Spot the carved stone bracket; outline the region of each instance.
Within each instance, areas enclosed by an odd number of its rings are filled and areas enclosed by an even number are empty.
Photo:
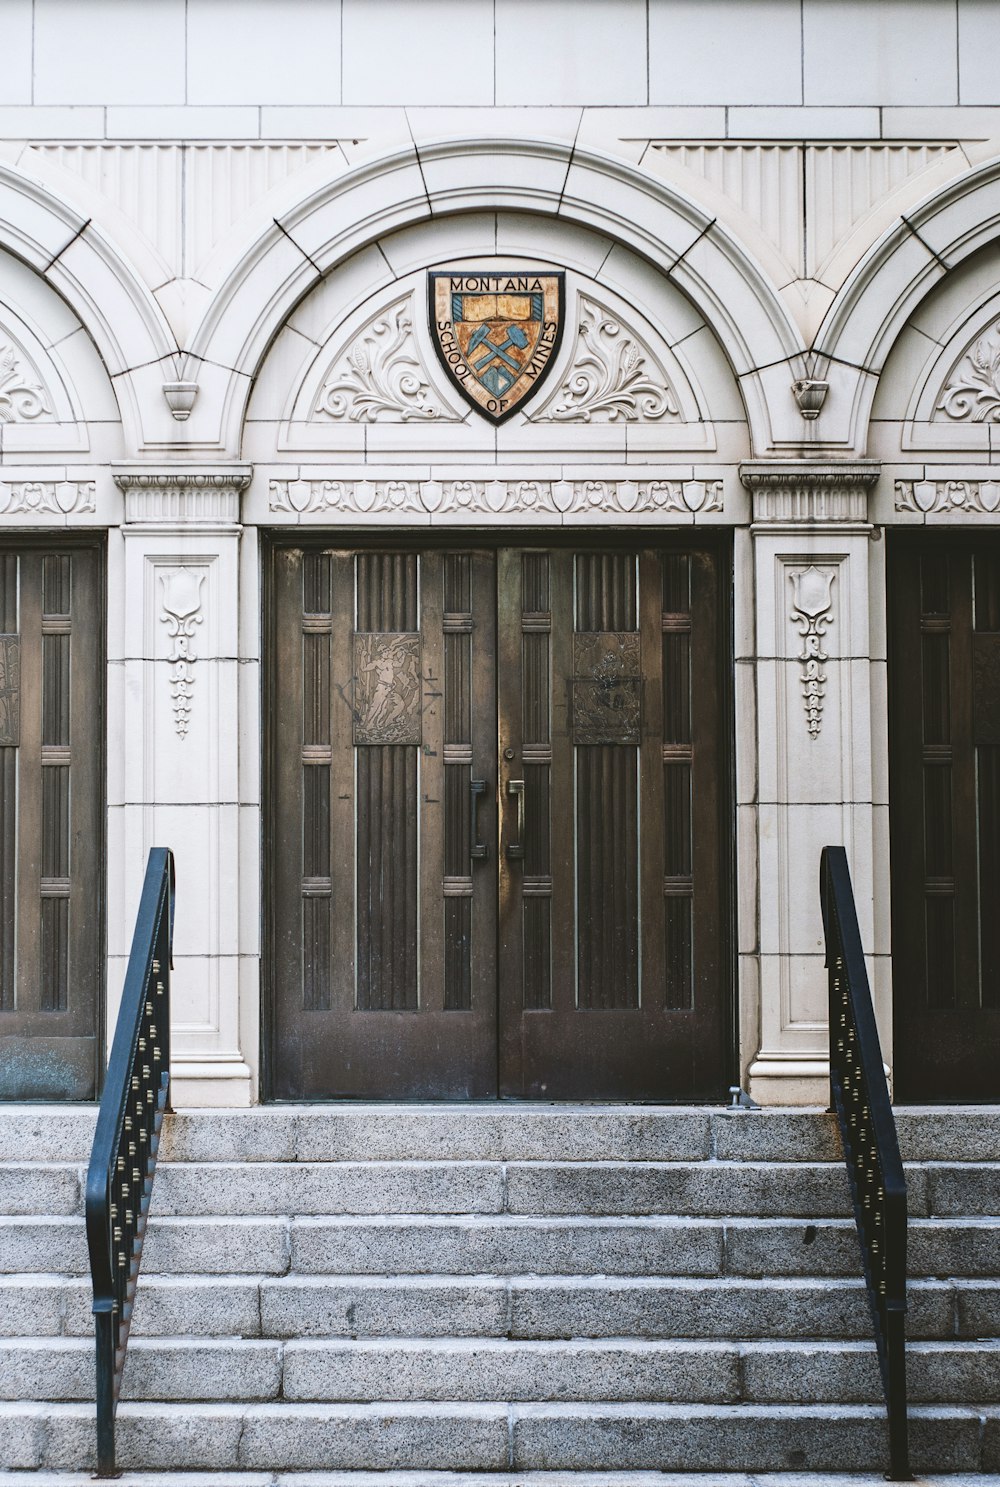
[[[851,461],[838,465],[817,466],[805,461],[761,462],[745,462],[740,468],[741,479],[753,497],[753,519],[755,523],[795,524],[864,523],[868,521],[868,492],[878,479],[880,468],[876,462]]]
[[[607,512],[622,515],[677,513],[688,517],[723,511],[723,481],[663,478],[640,480],[426,480],[404,479],[379,480],[325,479],[271,480],[269,502],[271,511],[298,515],[322,512],[338,512],[363,519],[392,513],[439,517],[480,513],[485,519],[506,513],[555,521],[566,515]]]
[[[896,511],[916,513],[924,515],[958,511],[974,515],[993,516],[1000,510],[1000,480],[925,480],[919,481],[895,481],[895,507]]]
[[[87,515],[95,512],[95,483],[91,481],[77,481],[33,480],[0,483],[0,515],[49,516]]]
[[[789,574],[793,592],[791,621],[797,628],[803,643],[799,658],[802,668],[803,702],[809,735],[814,739],[820,734],[826,677],[823,667],[829,656],[823,649],[823,635],[833,623],[832,606],[832,587],[836,574],[836,569],[812,566],[794,571]]]
[[[137,467],[113,469],[114,480],[125,496],[125,519],[127,523],[153,522],[172,525],[189,523],[236,524],[240,519],[240,495],[249,483],[252,472],[248,465],[193,469],[185,468],[154,471]]]
[[[182,567],[163,571],[160,575],[161,596],[160,621],[166,625],[170,641],[169,668],[175,727],[178,736],[184,739],[188,730],[192,700],[195,660],[194,641],[195,627],[204,623],[202,589],[206,575],[194,569]]]

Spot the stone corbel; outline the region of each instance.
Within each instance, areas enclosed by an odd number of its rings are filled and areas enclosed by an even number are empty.
[[[174,527],[192,524],[218,526],[234,526],[240,523],[240,499],[252,476],[252,467],[244,464],[162,467],[134,465],[113,467],[113,478],[125,497],[125,519],[127,524],[152,523]]]
[[[746,461],[740,467],[741,480],[752,496],[754,524],[766,524],[770,529],[787,525],[801,531],[805,527],[835,524],[868,525],[868,495],[880,475],[880,465],[874,461],[846,461],[841,463],[819,464],[808,461]]]

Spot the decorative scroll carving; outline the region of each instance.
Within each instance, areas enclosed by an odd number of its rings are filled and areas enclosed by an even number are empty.
[[[604,744],[637,745],[640,741],[641,711],[641,679],[640,636],[638,632],[579,632],[574,634],[573,735],[575,744]]]
[[[169,659],[171,691],[176,733],[183,739],[188,731],[192,701],[195,655],[193,641],[196,626],[203,623],[202,591],[205,575],[189,568],[178,568],[161,573],[161,621],[166,624],[171,643]]]
[[[665,415],[680,417],[675,394],[663,373],[656,367],[654,376],[649,366],[652,356],[619,322],[593,302],[581,297],[581,316],[574,364],[557,400],[537,421],[598,422],[657,420]]]
[[[20,635],[3,633],[0,637],[0,747],[15,747],[19,746],[20,708]]]
[[[924,480],[916,482],[899,480],[895,484],[895,510],[925,515],[958,510],[969,514],[994,515],[1000,508],[1000,480]]]
[[[95,513],[95,483],[91,481],[27,481],[0,485],[0,513],[7,515],[49,515],[58,516],[91,514]]]
[[[0,422],[33,421],[52,412],[45,389],[21,366],[20,353],[10,346],[2,346],[0,350]]]
[[[366,422],[407,422],[415,420],[461,421],[433,398],[415,347],[408,303],[404,301],[391,308],[356,337],[321,391],[314,413],[337,421]]]
[[[688,517],[723,511],[723,480],[497,480],[362,480],[302,479],[294,481],[272,480],[270,484],[270,510],[296,515],[332,511],[359,517],[394,513],[438,516],[467,513],[487,516],[514,514],[558,521],[563,515],[602,512],[618,515],[674,513]]]
[[[421,709],[420,634],[405,632],[357,632],[354,637],[354,742],[358,745],[419,745],[421,741]]]
[[[966,353],[952,374],[935,409],[953,420],[968,420],[972,422],[1000,422],[1000,323],[992,331],[980,337]]]
[[[813,738],[818,737],[821,727],[826,675],[821,666],[829,658],[822,647],[822,639],[832,622],[832,586],[836,573],[834,569],[820,569],[813,565],[790,575],[793,589],[793,611],[791,618],[803,640],[801,654],[803,699],[809,735]]]

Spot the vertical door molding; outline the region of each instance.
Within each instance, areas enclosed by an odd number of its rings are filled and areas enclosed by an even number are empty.
[[[251,1068],[242,1045],[241,1030],[256,1022],[240,1004],[252,991],[244,965],[257,965],[256,929],[249,941],[243,927],[257,922],[257,876],[240,852],[240,842],[259,838],[259,793],[242,789],[241,739],[257,735],[256,690],[242,673],[259,667],[255,647],[247,660],[242,643],[240,496],[251,478],[248,467],[225,466],[207,469],[116,468],[114,477],[125,497],[126,517],[117,562],[111,562],[109,630],[109,1034],[113,1027],[146,853],[154,845],[171,847],[177,858],[178,883],[175,958],[173,1099],[183,1105],[247,1105],[253,1097]]]
[[[843,844],[848,850],[862,933],[876,995],[887,986],[887,946],[875,937],[883,919],[873,909],[875,891],[887,901],[886,803],[872,782],[886,778],[880,757],[887,740],[873,737],[872,715],[884,716],[885,654],[874,642],[869,600],[872,528],[867,519],[867,496],[879,468],[866,462],[816,467],[802,462],[744,464],[740,476],[754,497],[752,535],[756,600],[753,667],[756,697],[756,790],[740,789],[756,834],[755,849],[741,841],[741,865],[756,867],[756,894],[741,894],[742,913],[756,899],[757,925],[740,924],[741,949],[753,944],[760,987],[759,1043],[748,1072],[752,1097],[765,1104],[827,1103],[828,1038],[824,952],[818,890],[820,851],[825,844]],[[888,1033],[888,1008],[880,1008],[882,1023]]]

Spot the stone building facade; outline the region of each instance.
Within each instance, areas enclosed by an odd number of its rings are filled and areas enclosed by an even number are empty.
[[[1000,12],[987,0],[699,0],[244,0],[3,0],[4,65],[0,88],[0,523],[2,864],[0,1091],[10,1099],[92,1096],[99,1050],[117,1005],[147,849],[167,844],[178,858],[174,1096],[177,1104],[246,1106],[279,1094],[448,1094],[721,1099],[734,1082],[768,1105],[824,1102],[827,1036],[817,862],[827,842],[848,847],[887,1061],[905,1098],[975,1091],[1000,1000],[1000,951],[989,903],[1000,880],[1000,84]],[[529,298],[536,277],[563,276],[559,343],[538,389],[501,422],[471,404],[436,348],[430,273]],[[583,1016],[584,970],[604,956],[587,1029],[539,1040],[532,1074],[495,1075],[496,1039],[516,1062],[558,1001]],[[662,1074],[607,1069],[632,1012]],[[408,784],[375,799],[373,748],[405,753]],[[364,666],[386,669],[381,730],[363,735]],[[614,680],[619,733],[585,732],[585,697],[607,692]],[[550,684],[530,738],[527,657],[538,636]],[[361,616],[361,587],[396,564],[380,620]],[[434,719],[442,674],[466,711],[466,732]],[[632,594],[584,612],[584,574]],[[584,784],[585,750],[599,750],[617,785]],[[455,865],[451,841],[480,829],[484,856]],[[696,1051],[685,1028],[704,1005],[710,1024]],[[327,1073],[350,1043],[359,1077]],[[400,1049],[433,1005],[437,1031]],[[405,731],[407,655],[419,696]],[[586,896],[611,918],[600,946]]]

